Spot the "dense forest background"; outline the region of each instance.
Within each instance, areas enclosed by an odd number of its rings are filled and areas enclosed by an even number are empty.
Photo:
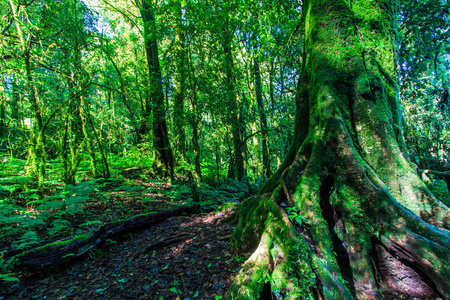
[[[296,95],[303,59],[304,34],[303,30],[302,1],[262,1],[244,0],[222,1],[58,0],[10,0],[0,3],[0,206],[3,246],[17,245],[23,248],[37,242],[44,228],[54,236],[73,233],[65,207],[83,200],[68,196],[81,181],[118,180],[127,172],[147,170],[140,175],[143,180],[166,179],[175,185],[185,181],[191,202],[199,201],[198,190],[206,186],[230,186],[239,196],[222,196],[221,201],[239,201],[255,192],[280,166],[293,140]],[[411,160],[434,194],[448,204],[450,131],[449,114],[450,33],[449,4],[446,0],[408,0],[398,6],[399,27],[398,46],[400,50],[398,59],[400,95],[405,139]],[[39,215],[43,204],[56,202],[60,212],[42,223],[26,223],[19,215],[26,211]],[[0,279],[15,280],[5,267]],[[203,190],[204,194],[217,198],[217,194]]]
[[[190,169],[198,180],[245,179],[261,182],[273,172],[282,161],[292,139],[295,92],[302,61],[301,1],[226,1],[222,2],[162,1],[144,9],[140,1],[75,1],[7,1],[1,5],[1,67],[2,73],[0,127],[0,147],[4,163],[16,159],[27,160],[26,173],[37,179],[60,178],[66,183],[72,183],[84,176],[111,177],[110,164],[128,157],[130,166],[151,165],[154,160],[169,160],[159,156],[157,141],[168,139],[164,149],[171,149],[176,174]],[[448,156],[448,74],[449,70],[448,43],[449,33],[446,3],[439,1],[409,1],[400,9],[400,81],[406,139],[412,160],[421,168],[446,171]],[[166,128],[161,133],[153,129],[164,120]],[[155,57],[149,52],[153,42],[157,45]],[[141,17],[147,18],[146,13],[153,20],[144,24]],[[1,176],[7,176],[11,171],[4,167]],[[57,163],[52,169],[47,168],[49,162]]]

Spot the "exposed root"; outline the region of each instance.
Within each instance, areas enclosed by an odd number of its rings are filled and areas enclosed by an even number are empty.
[[[385,296],[389,295],[398,297],[404,295],[406,291],[410,297],[431,299],[442,298],[442,295],[438,295],[436,286],[429,278],[409,261],[402,258],[398,257],[396,253],[382,245],[378,244],[376,247],[376,251],[380,281],[383,287],[386,292]]]
[[[270,289],[272,299],[300,299],[308,295],[312,294],[315,275],[310,267],[310,252],[308,244],[303,237],[296,232],[285,211],[281,208],[270,198],[265,195],[266,201],[261,200],[265,205],[268,211],[267,218],[265,222],[261,239],[256,249],[251,256],[246,262],[228,292],[227,299],[263,299]],[[240,239],[245,239],[245,231],[238,232]],[[245,214],[250,219],[251,215]]]
[[[449,299],[450,279],[450,235],[448,231],[426,223],[392,197],[384,183],[363,159],[353,145],[344,124],[337,119],[330,123],[335,134],[330,143],[317,143],[308,157],[308,162],[294,162],[295,167],[286,169],[273,192],[246,200],[239,209],[239,222],[232,240],[235,249],[257,249],[245,264],[227,295],[228,299],[261,299],[271,294],[272,299],[298,299],[312,297],[320,299],[388,299],[396,297],[413,298],[438,298]],[[289,206],[296,208],[302,219],[301,227],[293,221],[279,204],[285,200]]]

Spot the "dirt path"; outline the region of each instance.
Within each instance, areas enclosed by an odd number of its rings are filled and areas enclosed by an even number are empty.
[[[230,251],[229,240],[233,230],[229,224],[219,222],[224,214],[212,214],[204,216],[182,217],[173,218],[150,228],[131,235],[126,235],[119,240],[110,240],[102,248],[91,251],[85,259],[61,270],[40,270],[41,277],[35,274],[23,279],[22,283],[11,286],[5,291],[6,286],[1,286],[0,299],[221,299],[238,271],[244,257],[237,256]]]

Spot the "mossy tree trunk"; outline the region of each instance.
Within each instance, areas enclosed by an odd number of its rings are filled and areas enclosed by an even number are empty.
[[[26,50],[24,55],[28,87],[28,97],[31,105],[34,118],[33,128],[28,151],[29,155],[27,160],[27,164],[29,167],[27,173],[43,182],[45,175],[46,151],[46,137],[44,131],[42,113],[38,98],[38,94],[33,77],[31,66],[31,56],[30,52],[31,50],[30,45]]]
[[[80,107],[81,108],[80,113],[82,124],[82,129],[85,139],[84,139],[86,147],[88,151],[90,159],[91,172],[93,177],[98,177],[98,172],[96,162],[96,156],[95,147],[92,138],[88,129],[88,125],[90,114],[89,104],[86,100],[85,95],[80,95],[79,99]]]
[[[403,140],[397,82],[396,1],[385,0],[375,1],[305,0],[303,5],[305,25],[305,46],[303,58],[303,68],[296,99],[297,108],[294,141],[285,161],[263,188],[260,196],[248,199],[239,206],[234,215],[237,226],[231,241],[234,248],[243,251],[254,251],[235,280],[227,295],[227,299],[345,299],[439,298],[450,299],[450,234],[449,209],[431,194],[418,177],[413,166],[408,159]]]
[[[30,103],[34,120],[29,141],[27,164],[27,173],[40,181],[44,180],[45,174],[46,152],[46,139],[43,126],[42,112],[35,81],[33,77],[32,68],[32,56],[31,51],[35,36],[22,31],[22,25],[17,15],[19,10],[15,3],[11,0],[10,0],[9,5],[15,25],[19,44],[23,53],[28,90],[28,99]]]
[[[5,118],[6,120],[5,109],[6,97],[1,97],[0,100],[0,138],[1,136],[2,138],[6,131],[6,125]]]
[[[227,16],[222,29],[223,33],[222,39],[222,43],[224,55],[224,64],[227,81],[225,83],[229,108],[229,123],[231,123],[231,130],[234,149],[229,165],[228,173],[227,177],[241,181],[244,176],[246,176],[246,171],[244,167],[244,155],[243,150],[245,141],[243,140],[245,135],[245,120],[242,112],[241,101],[239,101],[236,89],[236,77],[233,72],[234,68],[234,63],[232,49],[232,43],[233,33]]]
[[[168,130],[166,120],[166,114],[162,81],[162,77],[158,54],[157,37],[157,31],[153,5],[152,0],[143,0],[142,3],[141,15],[144,23],[144,36],[147,59],[149,71],[149,93],[153,110],[153,145],[154,149],[153,164],[153,169],[158,172],[162,172],[164,176],[170,176],[172,179],[174,175],[173,162],[173,155],[171,146],[169,141]]]
[[[253,63],[255,82],[255,87],[256,99],[259,117],[261,132],[261,139],[263,171],[263,175],[267,177],[271,177],[271,171],[269,150],[268,143],[268,123],[264,105],[263,100],[261,73],[259,59],[258,55],[253,56]],[[253,48],[257,51],[261,51],[259,45]],[[258,33],[256,30],[255,35],[258,39]],[[257,30],[259,27],[257,25]]]
[[[175,78],[176,86],[174,93],[173,115],[174,143],[175,143],[174,147],[178,164],[182,160],[186,160],[186,153],[185,114],[184,101],[185,103],[186,80],[187,76],[186,75],[187,68],[186,63],[186,40],[183,21],[183,8],[181,2],[174,3],[176,10],[175,14],[176,22],[176,39],[177,43],[175,52],[176,60],[176,74]]]

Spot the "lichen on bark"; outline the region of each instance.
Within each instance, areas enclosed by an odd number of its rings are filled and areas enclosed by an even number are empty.
[[[231,220],[237,223],[231,242],[236,250],[253,252],[227,293],[227,299],[337,299],[450,298],[450,258],[449,209],[429,192],[417,176],[413,165],[409,162],[402,137],[400,107],[398,96],[396,61],[397,56],[395,2],[391,0],[370,1],[366,0],[353,1],[305,0],[303,8],[305,24],[305,43],[302,74],[296,100],[297,107],[294,143],[284,163],[262,189],[260,195],[246,200],[237,209]]]

